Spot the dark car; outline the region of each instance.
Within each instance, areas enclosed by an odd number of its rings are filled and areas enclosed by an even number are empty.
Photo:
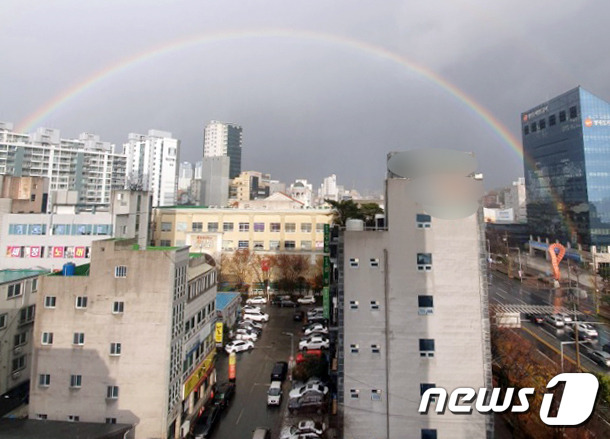
[[[603,345],[602,350],[606,352],[610,353],[610,343]]]
[[[304,312],[302,311],[295,311],[293,315],[293,320],[296,321],[302,321],[304,317]]]
[[[292,414],[296,412],[315,412],[318,414],[322,414],[326,408],[325,395],[317,392],[307,392],[302,396],[298,398],[294,398],[289,401],[288,408],[290,413]]]
[[[204,439],[210,437],[210,436],[216,425],[218,423],[220,410],[217,406],[207,406],[206,407],[203,413],[197,420],[193,429],[192,434],[194,439]]]
[[[215,405],[222,409],[226,408],[232,399],[234,395],[235,391],[235,384],[227,382],[228,383],[223,383],[218,386],[215,392],[214,397],[214,405]]]
[[[279,306],[282,300],[279,296],[276,296],[271,299],[270,304],[273,306]]]
[[[526,314],[526,319],[533,323],[538,325],[542,325],[544,322],[544,316],[539,314],[531,313],[530,314]]]
[[[322,316],[315,316],[317,317],[312,317],[307,319],[308,324],[315,323],[321,323],[325,325],[326,326],[328,326],[328,319],[327,319]]]
[[[280,361],[282,362],[276,362],[272,370],[270,378],[270,381],[284,381],[286,377],[288,368],[288,366],[287,362]]]
[[[279,306],[282,307],[291,307],[295,308],[299,306],[299,304],[298,303],[293,301],[294,300],[286,299],[282,299],[280,302]]]

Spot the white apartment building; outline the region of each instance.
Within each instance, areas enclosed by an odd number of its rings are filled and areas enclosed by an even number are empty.
[[[128,142],[123,145],[125,154],[127,158],[127,186],[149,192],[152,197],[152,207],[177,205],[178,169],[179,171],[178,161],[180,146],[180,140],[172,138],[172,133],[150,129],[147,135],[134,133],[128,134]]]
[[[85,422],[131,424],[135,426],[129,435],[133,438],[175,438],[187,436],[191,422],[210,395],[215,379],[215,346],[212,326],[216,318],[216,269],[205,255],[189,256],[189,247],[142,250],[133,240],[112,239],[93,243],[91,264],[77,267],[74,275],[56,274],[40,277],[34,331],[34,356],[30,396],[29,419],[68,420]]]
[[[191,186],[193,178],[193,164],[187,161],[180,162],[179,170],[178,185],[178,189],[185,191],[189,190]]]
[[[386,228],[365,231],[360,220],[351,220],[340,238],[337,263],[339,268],[339,323],[338,370],[339,404],[344,416],[344,437],[357,439],[384,438],[484,438],[493,428],[491,418],[474,411],[469,415],[436,412],[434,402],[426,415],[418,412],[422,392],[431,387],[441,387],[450,392],[459,387],[491,387],[491,362],[483,238],[480,220],[476,213],[461,219],[440,219],[430,215],[411,195],[412,179],[391,177],[386,180],[387,205]]]
[[[230,158],[230,165],[229,178],[232,179],[238,176],[241,172],[242,140],[242,127],[232,123],[228,123],[212,120],[206,126],[204,130],[203,153],[203,157],[221,157],[225,156]]]
[[[49,177],[49,191],[64,190],[78,191],[78,204],[89,205],[108,205],[112,189],[121,189],[125,188],[126,166],[127,160],[125,155],[114,153],[114,145],[101,141],[97,134],[81,133],[77,139],[62,139],[58,129],[38,128],[33,134],[17,133],[13,131],[13,124],[8,122],[0,122],[0,174],[18,176]]]
[[[323,203],[324,199],[330,199],[335,201],[339,201],[339,192],[337,184],[337,178],[335,174],[331,174],[331,175],[323,179],[323,183],[322,183],[318,192],[318,196],[320,199],[321,203]]]

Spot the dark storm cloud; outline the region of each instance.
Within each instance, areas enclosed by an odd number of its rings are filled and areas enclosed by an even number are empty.
[[[610,100],[610,84],[606,81],[610,67],[604,44],[610,40],[610,31],[604,22],[610,11],[608,2],[499,0],[495,1],[389,1],[381,2],[317,1],[59,1],[51,2],[6,0],[1,3],[0,51],[3,55],[3,67],[0,71],[0,119],[19,123],[55,97],[120,61],[199,34],[231,33],[235,36],[189,46],[180,46],[127,66],[93,83],[44,116],[39,124],[59,128],[66,138],[88,130],[120,146],[130,132],[146,132],[150,127],[169,131],[182,140],[182,160],[200,160],[203,125],[212,119],[236,122],[244,127],[244,168],[265,171],[285,181],[306,177],[317,186],[324,176],[336,172],[340,184],[361,189],[382,187],[386,151],[409,148],[444,147],[475,151],[488,187],[509,183],[524,172],[517,154],[479,114],[446,89],[412,69],[423,68],[435,73],[482,105],[519,140],[519,113],[579,84],[601,97]],[[373,44],[404,58],[409,67],[357,47],[361,43]],[[344,38],[342,42],[288,35],[292,32],[318,32]],[[260,36],[245,38],[234,37],[247,30]],[[284,29],[280,36],[268,35],[269,29]]]

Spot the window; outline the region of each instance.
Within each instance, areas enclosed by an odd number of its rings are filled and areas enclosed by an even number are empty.
[[[125,278],[127,274],[127,267],[125,266],[115,266],[115,278]]]
[[[80,388],[82,384],[82,375],[71,375],[70,378],[70,387],[73,388]]]
[[[112,313],[115,314],[119,314],[124,312],[124,302],[122,301],[115,301],[113,304]]]
[[[240,221],[239,226],[239,232],[248,232],[249,230],[249,223],[241,223]]]
[[[105,396],[109,399],[118,399],[119,391],[119,387],[117,386],[108,386],[107,389],[107,396]]]
[[[14,336],[14,347],[18,347],[23,345],[26,344],[27,340],[27,333],[25,332],[21,332],[23,333],[19,333]]]
[[[238,241],[238,248],[241,249],[248,249],[249,247],[249,241],[245,240],[242,240]]]
[[[371,347],[371,352],[374,354],[379,354],[380,352],[380,346],[376,344],[372,344]]]
[[[540,130],[542,130],[546,128],[546,121],[545,119],[541,119],[539,122],[539,126]]]
[[[85,334],[83,333],[74,333],[73,336],[73,345],[77,345],[81,346],[84,345]]]
[[[108,424],[116,424],[117,422],[117,418],[105,418],[105,423]]]
[[[421,432],[421,439],[437,439],[437,430],[435,429],[422,429]]]
[[[566,120],[566,112],[563,110],[559,112],[559,118],[560,122],[565,122]]]
[[[528,135],[530,131],[529,132],[529,127],[527,124],[524,128],[524,135]]]
[[[53,343],[53,333],[51,332],[43,332],[42,334],[41,341],[42,345],[52,345]]]
[[[428,390],[432,388],[436,388],[436,384],[432,383],[420,383],[420,396],[421,396]]]
[[[37,283],[38,279],[32,279],[31,288],[32,292],[38,291],[37,290]]]
[[[160,246],[163,247],[170,247],[171,245],[171,240],[167,240],[161,239],[160,242]]]
[[[573,106],[569,108],[570,119],[574,119],[577,118],[578,114],[577,111],[577,107],[575,106]]]
[[[50,384],[50,374],[39,374],[39,386],[44,387],[48,387]]]
[[[429,295],[418,295],[418,314],[421,315],[426,315],[433,314],[433,296]]]
[[[417,256],[417,267],[418,271],[431,271],[432,269],[432,257],[431,253],[418,253]]]
[[[531,130],[532,133],[537,131],[537,124],[536,122],[532,122],[530,126]]]
[[[357,389],[350,389],[350,396],[352,399],[356,399],[359,398],[359,390]]]
[[[416,214],[416,222],[417,228],[422,228],[420,229],[426,228],[430,228],[431,226],[431,216],[426,214]]]
[[[31,305],[26,308],[21,309],[20,314],[20,319],[19,323],[20,325],[27,324],[33,322],[35,314],[35,305]]]
[[[68,415],[67,419],[69,423],[70,422],[79,422],[80,418],[78,415]]]
[[[294,250],[296,247],[296,242],[294,241],[285,241],[285,242],[284,246],[286,250]]]
[[[290,233],[295,233],[296,231],[296,224],[294,223],[285,223],[285,232]]]
[[[372,389],[371,392],[371,400],[376,401],[380,401],[381,399],[381,390],[379,389]]]
[[[270,223],[270,231],[275,233],[276,232],[280,232],[281,230],[281,223]]]
[[[21,296],[22,292],[21,285],[21,283],[16,283],[18,284],[13,284],[8,286],[8,291],[7,298],[9,299],[15,297]]]
[[[371,309],[374,310],[378,310],[379,308],[379,302],[376,300],[371,300],[370,303]]]
[[[419,339],[419,343],[420,357],[434,357],[435,344],[434,339]]]
[[[75,308],[78,309],[83,309],[87,308],[87,296],[78,296],[76,299]]]
[[[359,353],[359,345],[357,344],[352,344],[351,343],[350,348],[351,353]]]
[[[324,233],[324,223],[317,223],[316,226],[316,233]]]
[[[359,258],[350,258],[350,267],[354,268],[358,268],[359,266]]]
[[[265,224],[260,222],[255,222],[253,225],[254,232],[264,232],[265,230]]]
[[[373,268],[379,267],[379,259],[377,258],[370,258],[370,266]]]
[[[264,250],[264,241],[254,241],[253,244],[253,248],[256,250]]]
[[[192,231],[195,232],[202,232],[203,228],[203,223],[201,222],[193,222],[192,225]]]
[[[553,126],[556,125],[556,115],[554,114],[549,116],[549,126]]]
[[[359,302],[354,300],[353,300],[351,301],[350,302],[350,309],[358,309],[358,306]]]
[[[0,314],[0,329],[3,329],[7,327],[8,323],[8,314],[6,313],[2,314]]]
[[[270,250],[279,250],[280,248],[280,241],[270,241],[269,248],[270,246]]]
[[[12,370],[11,368],[12,373],[14,373],[25,368],[26,366],[26,357],[27,356],[23,355],[21,356],[13,359],[12,362]]]
[[[48,418],[47,414],[37,414],[36,416],[38,420],[46,420]]]
[[[162,222],[161,225],[161,231],[164,232],[168,232],[172,230],[172,223],[170,222]]]
[[[304,250],[311,250],[312,246],[312,242],[310,241],[301,241],[301,249]]]
[[[116,342],[110,344],[110,355],[114,356],[118,356],[121,355],[121,343],[116,343]]]
[[[301,223],[300,228],[301,232],[304,233],[311,233],[312,229],[312,224],[310,223]]]
[[[218,222],[208,222],[207,227],[207,231],[210,232],[218,232],[218,228],[219,228]]]
[[[224,222],[223,225],[223,231],[226,232],[233,232],[234,228],[234,223],[230,222]]]

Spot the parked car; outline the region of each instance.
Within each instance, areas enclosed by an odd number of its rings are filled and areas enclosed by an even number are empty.
[[[280,362],[276,362],[272,370],[270,377],[270,381],[284,381],[286,377],[288,368],[288,363],[283,361],[278,361]]]
[[[271,299],[270,304],[273,306],[279,306],[281,302],[282,299],[278,296],[275,296]]]
[[[247,329],[239,328],[235,331],[234,335],[234,339],[238,340],[242,340],[257,341],[258,339],[258,335],[253,331]]]
[[[303,386],[292,389],[289,394],[289,398],[297,398],[302,396],[308,392],[315,392],[320,393],[326,395],[328,392],[328,387],[322,385],[317,383],[313,383],[311,384],[307,384]]]
[[[269,314],[263,313],[259,311],[253,311],[251,312],[244,313],[243,318],[246,320],[252,320],[258,322],[268,322],[269,318]]]
[[[269,439],[271,438],[271,434],[270,429],[263,427],[257,427],[253,432],[252,439]]]
[[[610,343],[603,345],[602,350],[606,352],[610,353]]]
[[[235,383],[226,382],[217,386],[214,395],[214,404],[222,409],[226,408],[232,399],[234,395],[235,391]]]
[[[322,350],[310,349],[312,350],[308,350],[305,352],[298,352],[295,358],[296,364],[299,364],[309,358],[321,358],[322,354]]]
[[[220,411],[218,407],[214,406],[207,406],[202,414],[197,420],[193,428],[192,434],[195,439],[202,439],[210,437],[210,436],[216,425],[219,419],[219,415]]]
[[[313,323],[321,323],[326,326],[328,325],[328,319],[327,319],[321,314],[313,317],[308,317],[308,321],[310,324]]]
[[[547,315],[545,319],[546,322],[553,326],[557,328],[562,328],[565,326],[565,322],[562,316],[558,314],[554,314],[552,315]]]
[[[279,406],[281,402],[282,391],[281,386],[282,385],[281,381],[272,381],[267,393],[267,406],[272,405]]]
[[[254,343],[251,341],[237,340],[236,340],[229,342],[225,347],[225,351],[229,354],[233,352],[239,352],[249,350],[254,348]]]
[[[282,299],[279,305],[281,307],[291,307],[295,308],[299,306],[299,304],[289,299]]]
[[[299,342],[299,349],[301,350],[329,348],[329,339],[322,335],[313,335],[309,337],[304,339]]]
[[[323,413],[325,409],[325,395],[320,393],[314,392],[309,392],[298,398],[294,398],[289,401],[288,406],[289,412],[292,414],[296,412],[313,411],[319,414]]]
[[[313,296],[304,296],[306,297],[301,297],[297,299],[297,302],[301,304],[315,304],[315,297]]]
[[[302,321],[304,317],[304,312],[299,310],[296,310],[293,315],[293,320],[296,321]]]
[[[267,302],[267,298],[263,296],[255,296],[257,297],[253,297],[246,300],[246,303],[251,305],[260,304],[266,304]]]
[[[254,320],[244,319],[239,321],[238,326],[246,326],[261,330],[262,332],[262,328],[263,326],[261,323],[253,321]]]
[[[326,424],[312,420],[302,420],[297,424],[297,428],[300,433],[314,433],[318,435],[322,435],[326,428]]]
[[[314,323],[309,325],[308,325],[304,331],[304,335],[308,336],[309,335],[313,333],[327,334],[328,332],[328,328],[321,323]]]
[[[284,439],[319,439],[322,437],[317,434],[312,432],[304,433],[300,432],[296,426],[292,426],[279,438]]]
[[[605,367],[610,368],[610,354],[607,352],[597,350],[595,351],[591,351],[589,354],[590,358],[597,363]]]
[[[261,312],[261,310],[260,306],[252,305],[246,304],[248,305],[246,305],[242,307],[242,311],[245,313],[250,312]]]
[[[248,321],[244,321],[244,322],[237,325],[236,329],[243,329],[254,332],[258,337],[260,337],[262,333],[262,329],[257,327],[255,327],[248,323],[256,323],[254,322]]]
[[[308,318],[323,314],[323,307],[318,307],[308,310],[307,314]]]

